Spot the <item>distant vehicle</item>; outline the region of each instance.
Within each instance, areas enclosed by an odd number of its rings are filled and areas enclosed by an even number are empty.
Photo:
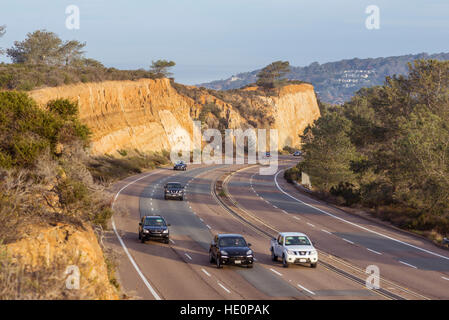
[[[271,157],[271,156],[270,152],[266,152],[265,156],[267,157]]]
[[[293,154],[293,156],[301,156],[302,155],[302,151],[295,151]]]
[[[179,170],[186,171],[187,167],[187,164],[183,161],[179,161],[174,165],[173,170]]]
[[[164,199],[166,200],[172,198],[183,200],[184,196],[184,187],[178,182],[168,182],[164,187]]]
[[[280,232],[277,237],[272,239],[270,245],[271,256],[273,261],[277,261],[278,257],[282,259],[283,266],[287,268],[289,264],[305,264],[309,263],[312,268],[316,268],[318,261],[318,254],[311,241],[305,234],[296,232]]]
[[[143,243],[148,240],[153,239],[161,240],[165,243],[169,243],[169,231],[168,227],[171,224],[167,224],[165,220],[162,216],[156,215],[154,216],[146,216],[142,217],[139,223],[139,239]]]
[[[209,255],[209,259],[211,263],[215,262],[217,267],[220,268],[224,265],[245,265],[249,268],[252,268],[254,260],[253,252],[250,248],[251,244],[246,242],[242,235],[236,234],[217,234],[214,238],[210,246]]]

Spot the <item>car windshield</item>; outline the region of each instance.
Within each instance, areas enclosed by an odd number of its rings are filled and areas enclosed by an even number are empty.
[[[219,240],[219,246],[222,247],[246,247],[247,245],[245,240],[241,237],[224,237]]]
[[[180,161],[175,164],[179,165],[183,165],[185,163],[182,161]]]
[[[285,244],[286,246],[301,245],[310,245],[310,242],[308,238],[304,236],[286,236],[285,239]]]
[[[182,187],[180,183],[168,183],[167,186],[167,188],[182,188]]]
[[[162,218],[150,217],[146,217],[145,220],[144,225],[147,226],[166,226],[165,222]]]

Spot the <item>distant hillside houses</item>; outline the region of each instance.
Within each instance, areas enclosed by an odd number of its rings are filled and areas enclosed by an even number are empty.
[[[319,99],[325,102],[335,104],[341,104],[351,99],[355,92],[364,87],[369,87],[383,84],[386,76],[399,75],[403,75],[408,73],[408,63],[412,63],[414,60],[423,59],[449,60],[449,53],[440,53],[430,55],[426,53],[398,56],[393,57],[361,59],[357,58],[344,60],[322,64],[316,62],[304,67],[292,67],[290,72],[287,76],[288,79],[305,81],[313,84],[317,93]],[[257,73],[261,70],[254,70],[254,71],[237,74],[227,79],[214,81],[197,85],[204,87],[217,90],[223,90],[236,89],[255,82]]]

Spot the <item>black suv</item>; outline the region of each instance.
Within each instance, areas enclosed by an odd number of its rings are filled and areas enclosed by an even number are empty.
[[[164,199],[166,200],[170,198],[173,198],[183,200],[184,196],[184,188],[180,183],[176,182],[168,182],[164,187]]]
[[[168,227],[171,224],[167,224],[164,218],[158,215],[159,216],[146,216],[142,217],[139,223],[139,239],[143,243],[150,239],[156,239],[163,240],[164,243],[169,243],[169,231]]]
[[[209,259],[211,263],[215,262],[217,267],[217,268],[221,268],[223,264],[245,265],[249,268],[252,268],[254,259],[253,255],[253,251],[249,248],[251,244],[247,244],[245,240],[242,235],[236,234],[217,234],[211,244],[209,252]]]
[[[186,171],[187,167],[186,163],[182,161],[177,162],[174,166],[173,169],[174,170],[179,170]]]

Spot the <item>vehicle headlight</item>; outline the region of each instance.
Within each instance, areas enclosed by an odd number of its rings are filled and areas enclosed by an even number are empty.
[[[164,235],[165,234],[169,232],[169,231],[170,230],[166,229],[164,230],[163,231]]]
[[[292,255],[294,255],[294,252],[291,250],[287,250],[287,254]]]
[[[310,250],[310,255],[316,255],[317,253],[317,251],[316,250],[312,250],[311,252]]]
[[[225,251],[223,250],[220,251],[221,255],[226,256],[229,254]]]
[[[252,250],[248,250],[246,253],[246,255],[252,255],[253,253],[253,251]]]
[[[149,233],[149,230],[145,229],[142,231],[145,233]]]

